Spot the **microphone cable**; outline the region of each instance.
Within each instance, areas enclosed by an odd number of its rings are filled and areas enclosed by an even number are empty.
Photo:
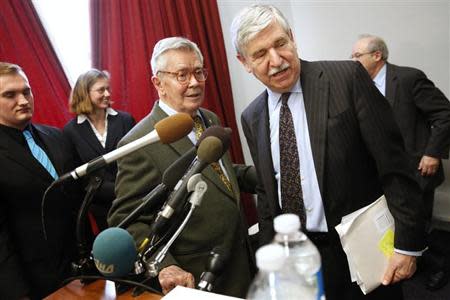
[[[80,276],[75,276],[67,278],[61,283],[61,287],[63,287],[69,283],[75,280],[87,279],[88,280],[107,280],[115,282],[134,286],[139,287],[146,290],[146,291],[157,294],[163,296],[163,293],[151,287],[141,283],[130,280],[113,277],[110,277],[106,278],[102,276],[98,275],[82,275]]]
[[[45,200],[46,202],[48,192],[56,185],[56,181],[53,181],[47,188],[44,193],[42,198],[41,205],[41,222],[44,236],[45,240],[48,240],[46,229],[45,218]]]

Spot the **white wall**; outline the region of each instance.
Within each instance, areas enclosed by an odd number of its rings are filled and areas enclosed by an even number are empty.
[[[256,3],[263,3],[272,4],[278,7],[290,21],[301,57],[307,60],[337,60],[348,59],[353,44],[359,34],[368,33],[378,35],[384,38],[390,50],[389,62],[396,64],[415,67],[424,71],[427,75],[444,93],[448,98],[450,94],[450,17],[450,0],[407,0],[403,1],[393,0],[382,0],[374,1],[364,0],[342,1],[299,1],[279,1],[218,0],[219,8],[226,47],[231,78],[236,115],[245,156],[247,162],[251,164],[251,159],[240,124],[240,116],[243,109],[265,88],[245,70],[235,57],[235,52],[232,46],[229,30],[232,20],[239,10],[248,5]],[[450,191],[450,180],[446,179],[445,187]],[[450,172],[450,161],[446,160],[445,165]],[[450,178],[449,171],[446,176]]]
[[[73,87],[79,75],[91,68],[91,50],[89,8],[89,0],[31,0],[38,14],[56,53],[60,61],[71,86]]]

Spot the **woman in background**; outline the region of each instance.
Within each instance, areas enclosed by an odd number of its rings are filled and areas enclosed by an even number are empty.
[[[131,115],[125,112],[117,111],[112,108],[111,94],[109,73],[95,69],[91,69],[78,77],[75,85],[71,93],[69,104],[69,108],[71,112],[77,115],[65,125],[63,132],[68,141],[72,144],[72,148],[74,151],[74,156],[80,160],[76,163],[82,164],[116,149],[117,144],[122,137],[135,125],[135,121]],[[101,175],[103,182],[95,194],[90,209],[91,214],[90,217],[91,226],[94,235],[108,227],[106,220],[107,214],[112,203],[115,198],[114,187],[117,170],[115,162],[104,167]],[[92,220],[92,214],[95,220]]]

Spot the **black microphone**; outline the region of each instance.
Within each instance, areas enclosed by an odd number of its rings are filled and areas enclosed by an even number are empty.
[[[99,169],[110,163],[115,161],[120,158],[145,146],[155,143],[159,141],[164,144],[168,144],[176,141],[182,138],[191,132],[193,127],[193,120],[188,114],[182,113],[178,113],[162,120],[155,124],[153,131],[134,141],[120,147],[104,155],[94,159],[89,162],[84,164],[70,172],[63,175],[58,178],[54,183],[59,183],[71,180],[76,180],[83,176]]]
[[[215,280],[221,275],[228,260],[228,254],[222,247],[218,246],[211,250],[208,260],[206,264],[205,271],[201,274],[199,283],[198,284],[198,290],[211,292],[212,288],[213,290]]]
[[[137,217],[141,215],[144,210],[162,205],[162,201],[166,199],[164,196],[169,192],[172,191],[185,172],[191,164],[195,157],[197,148],[193,147],[192,149],[185,153],[180,157],[165,170],[162,177],[162,182],[158,185],[149,193],[144,197],[141,204],[135,209],[124,219],[116,226],[120,228],[125,228],[129,226]]]
[[[232,131],[218,126],[213,126],[204,131],[198,143],[197,157],[183,177],[177,184],[163,208],[159,213],[152,225],[151,230],[151,235],[158,234],[176,210],[183,203],[184,203],[188,193],[187,190],[187,185],[190,177],[203,171],[210,163],[218,161],[228,149],[224,147],[229,145],[230,133]]]

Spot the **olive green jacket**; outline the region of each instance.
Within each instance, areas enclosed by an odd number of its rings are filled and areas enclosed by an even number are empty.
[[[253,168],[240,165],[232,165],[228,151],[221,159],[234,191],[230,192],[220,179],[216,172],[209,166],[202,172],[203,179],[208,185],[207,191],[200,206],[195,210],[187,225],[170,249],[169,253],[163,262],[162,267],[175,264],[194,275],[197,283],[208,259],[210,251],[217,246],[221,246],[228,251],[229,255],[225,270],[216,282],[214,292],[226,294],[231,296],[244,297],[251,279],[253,270],[246,228],[244,224],[239,197],[240,193],[239,183],[247,183],[246,191],[253,191],[256,176]],[[116,198],[109,213],[108,221],[111,226],[115,226],[142,202],[142,197],[131,197],[156,186],[161,182],[164,171],[176,160],[194,146],[187,136],[175,142],[167,145],[158,142],[144,147],[124,157],[118,161],[118,171],[116,183]],[[119,147],[135,140],[152,131],[156,123],[168,115],[160,108],[157,101],[152,111],[127,134],[119,143]],[[149,234],[151,224],[159,208],[141,216],[127,228],[139,245]],[[207,126],[220,124],[216,115],[210,111],[202,109],[200,111]]]

